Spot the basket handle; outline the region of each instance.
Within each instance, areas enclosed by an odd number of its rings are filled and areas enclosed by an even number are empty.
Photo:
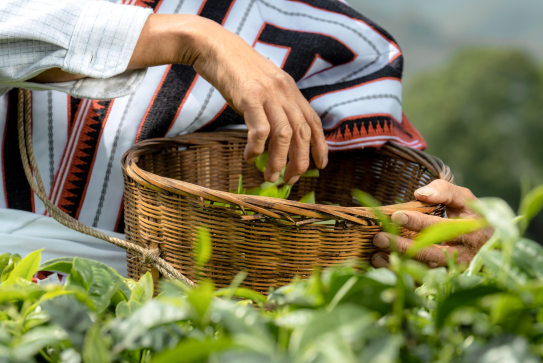
[[[166,261],[159,256],[160,252],[158,248],[152,249],[144,248],[133,243],[110,236],[92,228],[80,222],[67,214],[52,203],[47,195],[34,155],[32,143],[31,95],[29,90],[19,89],[18,98],[18,139],[22,162],[24,171],[31,188],[36,195],[41,199],[50,215],[57,221],[67,227],[77,231],[105,241],[113,244],[124,249],[141,258],[142,263],[148,263],[162,273],[165,277],[178,279],[190,286],[195,286],[195,283],[186,277],[174,268]]]

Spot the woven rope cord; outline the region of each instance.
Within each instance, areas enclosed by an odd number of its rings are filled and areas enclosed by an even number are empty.
[[[50,215],[60,223],[67,227],[77,231],[105,241],[111,243],[128,251],[141,259],[142,263],[148,263],[157,269],[165,277],[177,279],[190,286],[194,286],[195,283],[183,275],[162,258],[158,249],[147,249],[133,243],[110,236],[85,225],[67,214],[52,203],[48,197],[35,159],[32,145],[31,108],[31,96],[30,91],[19,89],[18,110],[18,134],[19,144],[24,171],[31,187],[35,194],[41,199]]]

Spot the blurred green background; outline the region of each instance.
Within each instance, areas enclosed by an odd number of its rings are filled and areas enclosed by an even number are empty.
[[[403,104],[406,115],[421,132],[429,145],[428,152],[439,157],[452,168],[457,184],[470,188],[478,197],[497,196],[507,200],[516,210],[521,194],[521,179],[529,180],[532,186],[543,183],[543,43],[540,39],[543,35],[543,0],[459,0],[446,2],[426,0],[348,0],[353,7],[389,31],[402,48],[405,62]],[[541,214],[528,233],[541,243],[543,239],[543,217]]]

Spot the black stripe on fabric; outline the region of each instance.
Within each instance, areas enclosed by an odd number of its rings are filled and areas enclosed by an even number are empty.
[[[32,192],[23,168],[18,142],[17,112],[18,100],[18,89],[12,89],[8,95],[8,114],[4,134],[4,139],[2,153],[2,160],[4,176],[4,183],[7,208],[33,212],[32,196]]]
[[[174,64],[170,68],[163,81],[159,89],[142,125],[136,141],[137,142],[152,138],[163,137],[167,132],[175,120],[177,113],[197,75],[192,66],[178,64]],[[221,24],[234,0],[207,0],[199,15],[210,19]]]
[[[199,15],[214,21],[220,24],[222,24],[227,14],[230,7],[234,0],[207,0],[200,14]]]
[[[373,28],[384,37],[388,40],[396,44],[396,42],[392,36],[384,29],[371,20],[359,13],[355,10],[349,6],[338,1],[324,0],[294,0],[297,2],[304,3],[311,6],[325,10],[338,13],[345,15],[354,19],[360,20],[366,23]]]
[[[159,89],[142,125],[136,142],[142,141],[147,139],[161,137],[165,136],[171,125],[175,121],[175,117],[179,108],[186,96],[197,75],[196,71],[190,66],[178,64],[173,64],[168,71]]]
[[[296,82],[300,80],[307,72],[310,68],[317,55],[334,66],[341,65],[350,62],[355,59],[356,55],[346,46],[341,42],[336,39],[326,35],[307,32],[284,29],[275,26],[271,24],[266,24],[259,37],[258,41],[277,46],[289,47],[290,51],[283,67],[284,71],[291,75]]]
[[[212,122],[202,127],[198,132],[205,132],[214,131],[219,128],[229,125],[240,124],[245,124],[244,118],[228,105],[221,114]]]
[[[403,69],[403,56],[400,56],[391,63],[379,70],[366,76],[343,82],[306,88],[300,90],[304,97],[309,100],[317,96],[325,94],[330,92],[343,90],[361,84],[385,78],[391,78],[401,80]]]
[[[73,126],[75,122],[75,118],[77,114],[78,109],[82,101],[82,99],[71,96],[68,96],[69,117],[68,121],[69,125],[69,130],[72,130]]]

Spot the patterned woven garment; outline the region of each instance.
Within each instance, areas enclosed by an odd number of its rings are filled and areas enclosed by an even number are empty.
[[[197,14],[217,22],[240,36],[258,51],[291,75],[311,105],[321,117],[330,151],[377,147],[390,140],[418,149],[424,149],[426,145],[422,137],[402,113],[402,53],[395,41],[387,32],[342,2],[333,0],[124,0],[125,5],[149,7],[156,13],[169,14],[176,13]],[[76,98],[57,91],[32,91],[33,135],[34,149],[45,186],[50,190],[50,199],[64,211],[87,225],[111,231],[123,232],[123,181],[120,163],[121,155],[136,142],[152,138],[243,126],[244,119],[230,108],[217,90],[195,72],[191,66],[177,64],[150,68],[138,90],[130,95],[112,100],[93,100]],[[17,90],[13,89],[0,98],[0,129],[3,133],[0,155],[3,186],[0,190],[0,208],[10,208],[46,215],[44,205],[31,191],[22,168],[17,140]]]

